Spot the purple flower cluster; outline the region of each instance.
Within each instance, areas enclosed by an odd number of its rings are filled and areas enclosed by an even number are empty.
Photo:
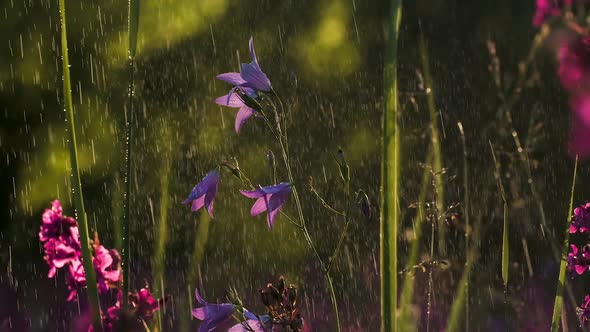
[[[580,307],[576,308],[577,310],[577,314],[582,325],[583,325],[587,324],[590,320],[590,295],[586,295],[584,301],[584,302]]]
[[[567,267],[569,271],[575,271],[579,276],[590,269],[590,245],[585,245],[580,252],[576,245],[570,245],[571,251],[568,255],[567,260]]]

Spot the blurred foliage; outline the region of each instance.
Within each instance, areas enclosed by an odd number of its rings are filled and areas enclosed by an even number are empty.
[[[136,167],[132,179],[137,195],[132,198],[132,287],[141,287],[153,281],[152,265],[160,213],[161,177],[170,163],[168,229],[165,263],[165,287],[175,309],[165,311],[163,327],[178,327],[179,316],[189,317],[188,279],[197,274],[209,301],[221,300],[229,287],[236,287],[247,303],[258,303],[257,289],[282,274],[299,285],[304,295],[303,315],[314,330],[330,330],[331,307],[319,269],[293,226],[282,217],[270,232],[263,217],[249,217],[250,202],[236,191],[245,187],[228,173],[223,173],[215,206],[216,218],[209,223],[206,247],[196,250],[195,241],[204,236],[198,230],[203,220],[180,203],[200,179],[221,161],[235,157],[256,185],[270,182],[266,160],[268,148],[278,152],[261,121],[250,120],[238,136],[233,129],[235,110],[220,107],[212,102],[231,88],[214,78],[219,73],[237,70],[239,63],[248,61],[247,39],[253,34],[259,61],[289,110],[289,140],[310,229],[322,255],[331,253],[342,225],[341,220],[321,207],[305,187],[311,175],[318,190],[335,208],[342,208],[342,187],[332,155],[342,146],[351,168],[354,189],[363,188],[376,208],[379,186],[379,144],[382,103],[382,66],[388,1],[328,0],[310,1],[142,0],[137,68]],[[535,32],[531,25],[534,1],[483,1],[435,0],[404,3],[400,47],[400,101],[405,113],[402,124],[405,137],[402,194],[402,234],[411,234],[414,210],[405,208],[417,200],[428,138],[428,113],[416,70],[419,66],[417,38],[422,29],[429,48],[436,100],[441,115],[443,159],[450,172],[446,204],[461,201],[461,181],[452,177],[460,173],[462,156],[457,120],[465,125],[472,182],[470,189],[476,218],[482,218],[482,254],[474,266],[471,296],[473,326],[485,327],[517,310],[530,286],[539,284],[551,290],[558,271],[539,229],[537,217],[509,133],[505,130],[496,89],[488,69],[487,39],[495,40],[505,82],[515,81],[519,61],[525,56]],[[0,28],[5,40],[0,53],[0,267],[0,298],[12,299],[7,308],[0,306],[0,325],[9,314],[15,326],[29,326],[32,331],[68,330],[78,311],[75,303],[66,303],[63,276],[48,281],[37,236],[41,212],[53,198],[60,197],[68,214],[74,214],[70,204],[61,84],[57,3],[50,0],[0,0]],[[67,1],[73,95],[80,141],[83,183],[91,227],[98,231],[105,246],[115,247],[122,186],[126,83],[126,2],[111,0]],[[572,165],[565,152],[568,125],[567,104],[558,83],[550,53],[540,54],[534,66],[541,78],[525,92],[513,111],[516,128],[526,140],[530,121],[545,126],[534,138],[542,143],[530,152],[534,175],[552,225],[561,225]],[[345,329],[376,331],[379,301],[377,220],[365,221],[359,210],[333,272]],[[504,309],[500,271],[501,208],[497,202],[488,140],[495,141],[505,172],[514,224],[510,290],[512,307]],[[436,274],[435,319],[442,325],[464,264],[461,224],[449,224],[451,268]],[[590,195],[587,163],[581,165],[579,202]],[[536,275],[526,278],[523,248],[519,244],[526,237]],[[416,273],[416,308],[424,305],[426,285],[423,273]],[[165,141],[160,134],[164,122],[171,134]],[[192,260],[204,249],[200,269]],[[407,238],[401,239],[400,252],[407,253]],[[538,302],[534,312],[542,312],[545,302]],[[287,204],[286,213],[294,213],[293,204]]]

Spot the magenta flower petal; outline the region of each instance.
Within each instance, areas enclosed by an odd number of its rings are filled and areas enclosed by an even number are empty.
[[[211,171],[204,177],[202,181],[197,184],[193,189],[187,198],[181,203],[184,204],[192,203],[191,211],[196,211],[206,205],[209,215],[213,218],[213,205],[215,197],[217,192],[217,188],[219,180],[219,175],[217,171]]]

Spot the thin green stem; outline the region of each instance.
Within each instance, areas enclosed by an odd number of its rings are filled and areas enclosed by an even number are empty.
[[[397,319],[396,315],[397,303],[397,272],[398,256],[397,250],[399,215],[399,194],[400,142],[399,121],[400,115],[397,84],[398,43],[399,28],[402,14],[402,0],[391,0],[390,15],[387,33],[387,41],[384,71],[384,95],[385,109],[383,115],[382,152],[381,171],[381,197],[380,236],[380,265],[381,287],[381,332],[397,331]]]
[[[325,208],[330,211],[341,216],[345,216],[345,213],[343,213],[337,210],[328,204],[325,200],[310,183],[310,190],[316,197]],[[347,200],[348,202],[348,197]]]
[[[344,228],[341,233],[337,245],[332,254],[329,258],[325,269],[329,272],[335,259],[336,259],[341,248],[343,244],[347,234],[351,219],[350,217],[351,211],[351,205],[350,184],[351,180],[350,179],[350,172],[347,167],[345,183],[345,201],[347,205],[345,214],[344,215],[344,219],[345,223]]]
[[[82,258],[86,279],[88,301],[92,315],[93,324],[95,331],[102,331],[102,325],[98,292],[89,236],[89,231],[83,196],[79,167],[78,163],[77,140],[71,90],[71,83],[69,67],[69,61],[67,41],[66,19],[65,6],[65,0],[60,0],[59,3],[61,22],[61,42],[63,81],[64,109],[66,114],[66,118],[69,125],[68,130],[70,134],[69,141],[72,185],[75,207],[75,216],[78,222],[80,237]]]
[[[126,150],[125,156],[126,162],[125,185],[123,220],[122,231],[123,235],[122,244],[123,242],[122,254],[123,284],[123,308],[126,310],[129,304],[127,295],[130,290],[130,230],[131,226],[130,217],[130,205],[132,168],[132,151],[133,129],[135,113],[134,108],[135,82],[134,78],[135,72],[135,60],[139,22],[139,16],[140,0],[128,0],[128,60],[129,82],[127,95],[127,99]]]
[[[563,310],[563,291],[566,281],[567,256],[569,241],[569,228],[571,220],[571,214],[573,209],[573,205],[577,173],[578,163],[578,156],[576,156],[574,167],[573,177],[570,196],[569,204],[566,221],[564,229],[564,240],[562,248],[560,269],[554,305],[551,327],[551,331],[555,332],[559,331],[559,322],[562,310]]]
[[[296,207],[298,213],[300,229],[302,232],[305,239],[317,260],[323,273],[327,283],[333,307],[337,331],[341,331],[341,327],[336,296],[330,272],[326,264],[320,255],[308,231],[301,203],[297,189],[297,187],[294,183],[294,179],[289,156],[286,131],[283,131],[281,123],[281,117],[276,107],[273,107],[275,112],[276,126],[276,131],[275,131],[267,116],[261,112],[266,124],[273,133],[279,142],[282,157],[289,181],[292,185],[292,194],[295,201]],[[276,97],[280,104],[283,116],[285,116],[285,109],[280,98],[274,90],[271,90],[272,94]]]
[[[406,264],[406,271],[411,271],[418,261],[419,250],[423,232],[422,230],[425,223],[425,214],[424,207],[426,203],[426,197],[428,189],[430,174],[430,170],[425,167],[423,173],[418,200],[416,204],[417,212],[413,220],[414,238],[410,246],[410,250],[408,260]],[[402,294],[400,300],[400,309],[401,313],[400,317],[399,328],[402,331],[414,331],[416,328],[414,319],[412,315],[411,305],[414,292],[414,278],[408,275],[403,278]],[[432,162],[432,148],[430,147],[427,153],[425,165],[430,165]]]
[[[444,211],[445,207],[444,198],[444,181],[442,169],[442,156],[440,140],[438,114],[436,107],[434,95],[433,86],[427,47],[423,34],[421,32],[420,37],[420,49],[422,66],[424,79],[424,83],[428,109],[430,118],[431,138],[431,142],[433,154],[433,171],[435,175],[435,181],[438,194],[437,207],[438,211]],[[445,220],[442,218],[437,221],[438,233],[438,242],[437,247],[439,255],[446,255],[446,235]]]

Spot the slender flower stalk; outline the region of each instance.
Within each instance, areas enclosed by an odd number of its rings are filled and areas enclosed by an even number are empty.
[[[405,272],[409,272],[417,266],[420,246],[422,240],[423,226],[425,223],[425,207],[430,175],[430,170],[425,167],[423,173],[419,195],[416,203],[417,207],[417,213],[413,220],[414,238],[411,244],[407,262]],[[415,280],[416,279],[409,275],[403,278],[403,282],[400,300],[400,312],[399,331],[412,331],[416,329],[414,317],[413,319],[411,307],[414,292]],[[430,147],[427,154],[425,165],[432,164],[432,148]]]
[[[299,227],[308,245],[313,252],[319,263],[327,283],[333,307],[337,331],[341,331],[341,327],[336,296],[331,275],[328,266],[319,254],[311,237],[307,228],[300,199],[295,185],[292,185],[292,194],[296,204],[296,207],[299,219]],[[281,125],[281,117],[278,113],[278,110],[275,106],[276,132],[266,114],[260,112],[269,128],[275,135],[279,142],[284,164],[288,177],[290,183],[294,183],[294,179],[289,157],[287,136]],[[283,116],[285,113],[285,109],[281,100],[274,90],[270,91],[279,102]]]
[[[399,214],[399,186],[400,146],[399,119],[400,115],[397,86],[398,35],[402,12],[402,0],[392,0],[388,28],[387,46],[384,71],[384,90],[385,107],[383,118],[381,177],[382,181],[381,194],[380,244],[381,308],[381,332],[397,331],[397,320],[396,316],[397,302],[397,249]]]
[[[128,294],[130,289],[129,285],[130,277],[129,269],[130,259],[130,206],[132,166],[132,146],[134,118],[135,117],[134,106],[135,82],[134,83],[136,49],[139,24],[139,18],[140,0],[128,0],[128,61],[129,79],[127,104],[126,145],[126,151],[125,155],[126,161],[125,188],[123,217],[122,232],[123,236],[122,243],[122,265],[124,277],[123,278],[123,294]],[[129,302],[127,296],[123,296],[123,309],[127,311]]]
[[[551,332],[555,332],[559,331],[559,323],[563,306],[563,291],[566,283],[567,257],[569,240],[571,216],[571,212],[573,208],[573,203],[574,197],[578,163],[578,157],[576,156],[574,167],[573,177],[569,205],[567,213],[566,225],[564,235],[564,240],[562,248],[560,268],[559,276],[555,298],[551,327]]]
[[[452,306],[447,331],[452,332],[459,331],[459,324],[462,310],[465,315],[465,331],[469,331],[469,284],[473,258],[472,257],[473,255],[470,250],[470,239],[469,235],[470,231],[469,189],[468,174],[467,150],[464,129],[462,123],[458,121],[458,126],[461,137],[463,152],[463,188],[464,192],[463,207],[463,216],[465,223],[465,249],[466,261],[462,277],[459,283],[459,288]]]
[[[444,200],[444,184],[441,147],[440,140],[438,115],[434,97],[433,86],[427,47],[423,34],[421,32],[420,37],[420,50],[424,80],[424,85],[430,119],[431,139],[431,143],[433,154],[433,170],[435,178],[436,188],[438,197],[437,204],[438,211],[444,211],[445,207]],[[445,220],[442,218],[437,221],[438,235],[438,241],[437,248],[440,255],[446,256],[446,235]]]
[[[71,82],[70,77],[67,38],[65,4],[65,0],[60,0],[59,2],[61,21],[61,41],[63,80],[63,89],[66,117],[69,127],[68,129],[70,134],[69,140],[71,171],[74,201],[76,210],[75,216],[78,221],[83,265],[86,275],[87,293],[93,324],[95,331],[102,331],[102,324],[100,312],[100,305],[96,280],[91,251],[87,218],[85,210],[78,162],[77,143],[74,114],[71,91]]]

